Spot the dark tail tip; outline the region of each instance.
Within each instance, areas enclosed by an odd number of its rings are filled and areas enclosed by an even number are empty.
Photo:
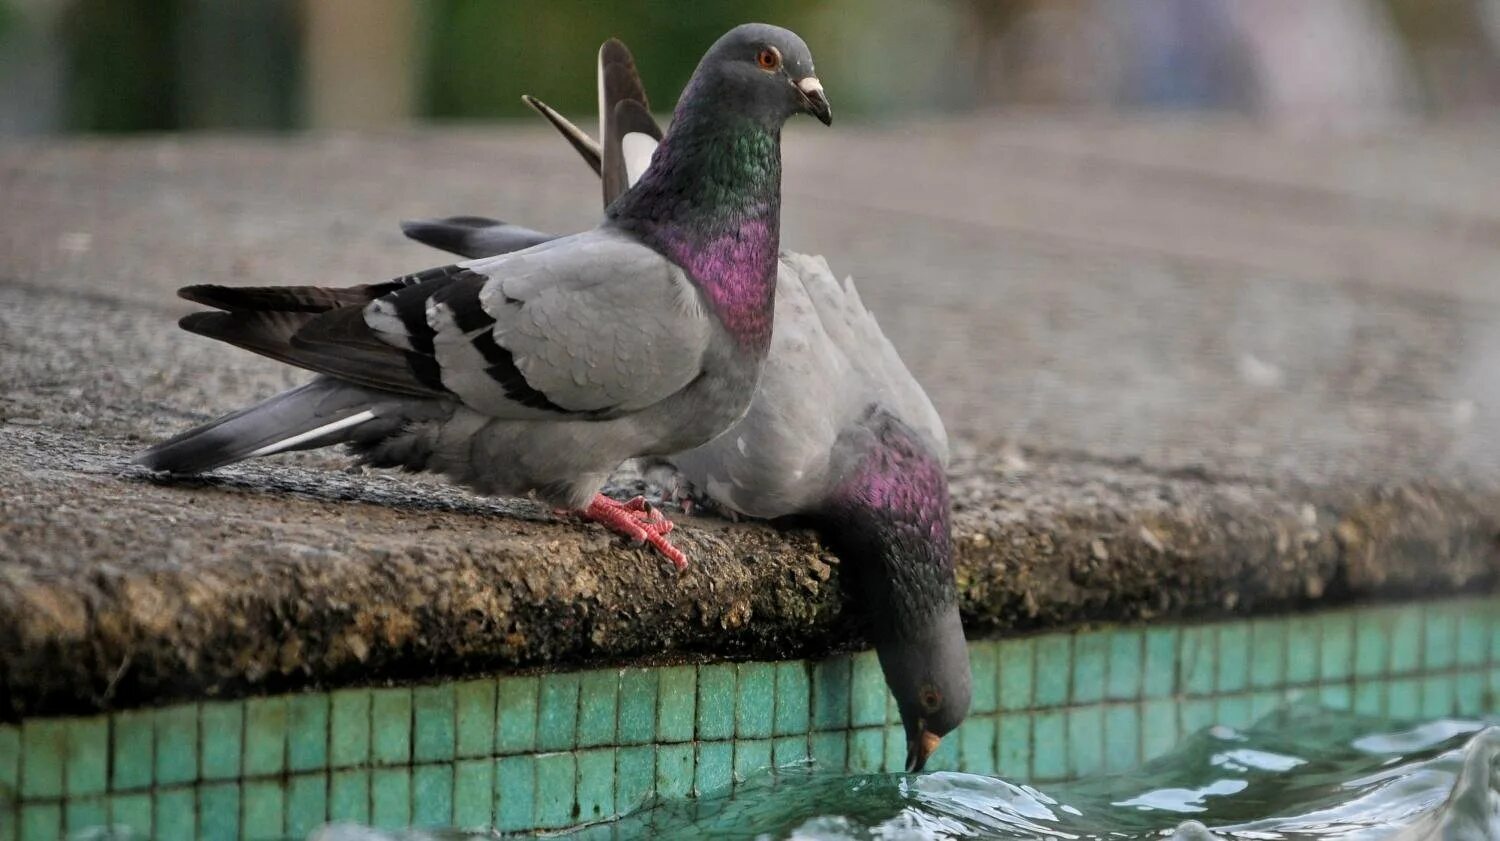
[[[475,231],[481,229],[502,224],[500,221],[476,216],[460,216],[428,220],[404,220],[400,223],[403,233],[412,240],[452,253],[467,253],[471,245],[470,240]]]

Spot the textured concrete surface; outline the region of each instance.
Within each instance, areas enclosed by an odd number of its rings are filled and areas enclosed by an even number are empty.
[[[785,244],[825,254],[836,272],[850,274],[944,414],[956,441],[956,528],[966,615],[976,634],[1090,621],[1283,609],[1327,600],[1490,589],[1500,567],[1500,254],[1500,127],[1442,127],[1367,138],[1289,138],[1237,124],[998,118],[939,124],[788,132]],[[188,283],[358,283],[439,263],[438,255],[399,237],[399,217],[478,212],[563,231],[592,224],[597,188],[590,173],[545,131],[506,127],[379,136],[153,139],[0,146],[0,719],[216,694],[542,665],[649,658],[806,654],[851,644],[854,635],[839,602],[837,563],[806,533],[693,517],[676,534],[696,563],[683,577],[595,527],[554,521],[528,501],[481,500],[424,478],[352,471],[338,454],[301,454],[229,469],[202,480],[164,485],[123,467],[130,453],[164,435],[302,380],[299,373],[177,331],[175,288]]]

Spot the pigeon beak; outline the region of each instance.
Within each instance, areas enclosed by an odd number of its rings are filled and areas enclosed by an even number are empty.
[[[831,125],[831,110],[820,81],[814,75],[797,80],[794,84],[802,99],[803,106],[807,112],[814,116],[826,126]]]
[[[922,771],[928,759],[937,749],[941,741],[941,737],[923,729],[917,739],[908,739],[908,752],[905,767],[906,773],[918,773]]]

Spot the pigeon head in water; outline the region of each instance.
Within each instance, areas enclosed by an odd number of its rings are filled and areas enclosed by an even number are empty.
[[[795,517],[817,529],[840,558],[854,606],[862,611],[907,735],[906,771],[921,771],[942,737],[964,720],[970,700],[970,667],[958,610],[950,537],[946,434],[932,405],[861,301],[851,281],[839,282],[820,258],[783,251],[779,258],[774,327],[768,358],[747,415],[727,432],[705,445],[663,457],[684,483],[730,512],[767,519]],[[611,39],[599,50],[600,142],[539,101],[528,96],[525,101],[550,121],[602,178],[606,206],[642,177],[663,134],[650,112],[631,54],[620,41]],[[554,235],[477,216],[402,223],[408,237],[473,258],[525,249],[553,240]]]

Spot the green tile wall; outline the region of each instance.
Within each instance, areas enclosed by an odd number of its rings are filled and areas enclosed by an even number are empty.
[[[109,823],[158,839],[299,837],[327,821],[517,830],[562,828],[624,814],[652,799],[711,795],[779,765],[808,761],[857,773],[883,773],[905,760],[905,738],[873,653],[863,652],[814,662],[738,663],[598,670],[184,704],[80,718],[36,719],[0,726],[0,839],[56,838]],[[1128,769],[1170,750],[1182,736],[1214,723],[1243,727],[1294,696],[1377,715],[1418,718],[1494,713],[1500,690],[1500,598],[1430,602],[1191,625],[1105,628],[970,643],[974,703],[967,723],[945,741],[928,765],[1043,782]]]

